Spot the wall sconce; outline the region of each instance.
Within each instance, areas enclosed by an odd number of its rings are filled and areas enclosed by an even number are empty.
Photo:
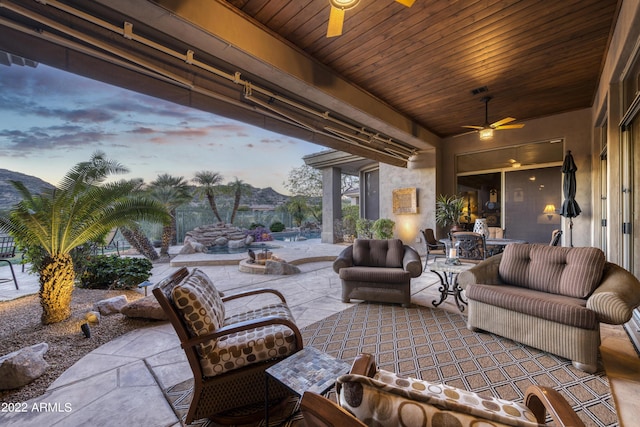
[[[550,222],[553,217],[553,216],[556,212],[556,209],[554,204],[547,204],[544,209],[542,213],[546,214]]]

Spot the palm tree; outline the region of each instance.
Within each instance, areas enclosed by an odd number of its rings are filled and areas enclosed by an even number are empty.
[[[233,194],[234,198],[234,201],[230,222],[232,225],[233,223],[239,207],[242,195],[250,194],[251,188],[249,185],[240,180],[236,177],[234,182],[230,183],[228,186],[228,190],[229,194]]]
[[[150,195],[165,206],[170,216],[170,221],[163,226],[162,237],[162,241],[160,255],[168,255],[168,249],[171,244],[177,244],[177,234],[176,209],[180,206],[190,201],[192,198],[188,184],[183,177],[176,177],[166,174],[161,174],[150,184],[149,189]]]
[[[101,240],[113,227],[132,225],[137,220],[166,221],[167,213],[163,206],[138,192],[139,182],[135,180],[110,182],[105,182],[110,175],[127,172],[126,168],[117,162],[108,160],[102,152],[95,152],[89,161],[79,163],[67,173],[57,188],[45,190],[40,194],[33,194],[18,180],[10,183],[21,193],[23,200],[13,207],[8,217],[0,217],[0,230],[10,233],[22,246],[44,255],[38,263],[40,290],[39,295],[43,311],[41,319],[43,324],[51,324],[67,319],[71,313],[70,305],[75,278],[74,266],[71,254],[72,250],[88,242]]]
[[[213,212],[219,222],[223,222],[218,211],[215,199],[215,197],[217,190],[217,186],[223,179],[222,175],[217,172],[206,171],[195,172],[195,176],[192,181],[193,181],[200,185],[196,190],[199,195],[206,197]]]
[[[309,211],[309,208],[306,202],[306,197],[302,196],[295,196],[287,201],[286,206],[287,210],[298,227],[300,227],[306,216]]]

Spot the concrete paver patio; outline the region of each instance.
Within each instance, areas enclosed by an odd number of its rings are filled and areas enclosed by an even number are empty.
[[[122,336],[92,351],[61,375],[42,396],[20,404],[23,412],[0,412],[0,425],[7,426],[116,426],[181,426],[180,422],[164,395],[163,390],[191,378],[191,371],[171,325],[166,322],[157,322]],[[345,246],[321,244],[316,240],[306,242],[284,242],[281,249],[276,250],[279,257],[295,263],[304,259],[315,261],[298,265],[303,274],[287,276],[274,276],[240,273],[236,264],[245,254],[217,256],[219,262],[211,263],[211,258],[201,254],[174,257],[171,263],[155,264],[151,281],[158,281],[182,265],[198,266],[211,277],[218,288],[225,293],[260,287],[275,288],[284,294],[300,329],[357,303],[342,304],[340,281],[329,260],[336,256]],[[602,353],[625,356],[629,369],[635,370],[638,365],[638,358],[628,338],[620,328],[605,325],[602,330]],[[605,359],[605,365],[618,406],[620,425],[636,411],[633,401],[623,397],[637,394],[638,384],[634,379],[621,385]],[[412,280],[412,304],[431,307],[431,303],[438,295],[439,280],[434,273],[425,272],[421,277]],[[38,287],[37,278],[16,268],[20,290],[16,291],[12,282],[0,282],[0,301],[37,293]],[[228,305],[228,315],[266,301],[248,298]],[[458,312],[452,298],[447,298],[438,308]],[[11,274],[0,267],[0,279]]]
[[[24,412],[0,412],[0,424],[4,426],[78,426],[90,424],[94,426],[136,425],[155,426],[180,426],[180,422],[163,394],[163,390],[190,378],[192,374],[173,328],[168,322],[158,322],[120,337],[92,351],[57,378],[44,395],[24,403]],[[340,245],[327,245],[310,241],[306,242],[284,242],[281,249],[275,250],[280,257],[294,263],[304,260],[328,259],[324,261],[300,263],[301,275],[275,276],[240,273],[236,265],[205,265],[210,258],[202,255],[176,256],[170,264],[154,265],[152,282],[160,279],[184,264],[197,265],[210,276],[219,290],[228,293],[259,287],[267,287],[279,290],[284,294],[300,328],[354,305],[342,303],[340,298],[341,288],[339,278],[333,271],[331,260],[345,247]],[[21,291],[11,290],[4,283],[0,285],[0,299],[4,300],[38,292],[37,278],[22,272],[17,279]],[[412,281],[413,303],[428,305],[434,297],[426,295],[424,291],[440,281],[431,273],[427,273]],[[265,302],[256,298],[245,298],[228,306],[229,315]],[[229,264],[245,256],[245,254],[223,256]]]

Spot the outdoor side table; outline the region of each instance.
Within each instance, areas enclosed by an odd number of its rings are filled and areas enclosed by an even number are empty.
[[[297,395],[301,397],[306,390],[323,395],[333,387],[338,376],[348,373],[350,369],[349,364],[312,347],[306,347],[265,370],[265,425],[268,426],[269,420],[269,404],[268,399],[270,378],[276,380]]]
[[[453,295],[460,311],[464,311],[466,303],[461,294],[462,289],[457,283],[457,278],[458,274],[467,270],[476,265],[472,263],[448,264],[444,261],[436,261],[430,265],[429,264],[430,271],[434,272],[439,278],[441,282],[439,290],[441,293],[439,302],[435,300],[431,303],[436,307],[442,303],[449,295]]]

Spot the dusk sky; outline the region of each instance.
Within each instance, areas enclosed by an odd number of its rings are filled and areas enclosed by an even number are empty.
[[[236,121],[136,93],[39,64],[36,68],[0,65],[0,168],[35,176],[56,185],[68,170],[80,161],[86,161],[96,149],[105,152],[108,158],[119,161],[132,171],[121,178],[142,178],[148,183],[164,172],[190,180],[196,171],[207,170],[219,172],[225,184],[237,178],[256,187],[272,187],[277,191],[287,194],[283,186],[290,170],[303,165],[302,156],[326,149],[320,146],[271,132]]]

